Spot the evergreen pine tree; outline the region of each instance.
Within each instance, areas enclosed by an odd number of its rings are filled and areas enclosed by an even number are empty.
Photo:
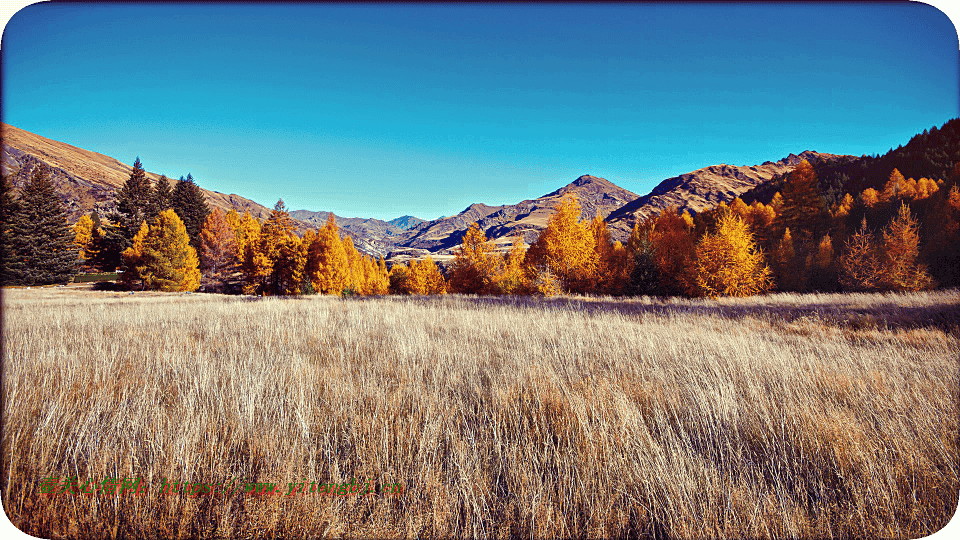
[[[17,205],[17,211],[14,215],[9,230],[13,257],[9,267],[11,282],[27,285],[38,285],[68,282],[76,272],[80,262],[77,248],[73,242],[75,236],[67,222],[67,214],[49,179],[46,166],[41,164],[34,168],[30,180],[21,193]]]
[[[161,176],[155,184],[153,194],[154,198],[153,203],[155,214],[172,207],[172,199],[173,193],[168,178],[162,174]]]
[[[14,216],[17,212],[18,206],[16,201],[12,196],[10,184],[5,176],[0,175],[0,285],[6,284],[10,282],[10,265],[12,261],[12,240],[10,230]]]
[[[104,228],[103,238],[100,243],[98,255],[93,262],[104,271],[111,271],[121,264],[121,253],[132,245],[132,241],[144,222],[150,221],[155,213],[154,192],[138,157],[135,161],[130,176],[121,188],[116,192],[115,211],[106,216],[112,224]]]
[[[205,200],[203,192],[196,184],[191,174],[188,174],[185,180],[182,176],[174,188],[171,199],[171,206],[181,219],[186,227],[190,239],[190,243],[195,249],[200,250],[200,235],[204,223],[210,212]]]

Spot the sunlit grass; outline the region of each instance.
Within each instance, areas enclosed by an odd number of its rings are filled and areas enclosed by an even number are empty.
[[[13,523],[32,535],[96,537],[536,536],[745,537],[919,537],[943,527],[956,508],[958,492],[958,398],[960,293],[952,291],[903,295],[777,295],[734,300],[570,298],[548,299],[447,297],[348,299],[320,297],[257,300],[213,295],[117,293],[54,289],[4,290],[2,489],[5,510]],[[240,478],[278,483],[348,481],[353,477],[403,483],[404,494],[392,497],[173,497],[159,495],[162,478],[217,483]],[[43,497],[39,480],[48,476],[90,478],[141,476],[150,488],[145,496]]]

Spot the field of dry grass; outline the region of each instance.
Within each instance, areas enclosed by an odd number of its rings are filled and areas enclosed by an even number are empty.
[[[899,295],[777,295],[739,300],[481,299],[464,297],[343,299],[319,297],[259,300],[211,295],[125,294],[64,289],[4,290],[2,490],[5,512],[20,529],[39,537],[394,537],[399,536],[731,538],[747,537],[820,538],[870,537],[917,538],[942,528],[954,512],[960,487],[958,449],[960,293],[953,291]],[[396,496],[161,496],[163,478],[189,482],[340,482],[353,477],[402,483],[405,492]],[[142,476],[146,494],[42,495],[41,478],[101,479]]]

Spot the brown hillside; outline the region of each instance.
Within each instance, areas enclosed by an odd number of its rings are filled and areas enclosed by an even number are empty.
[[[754,187],[792,169],[805,158],[812,164],[851,158],[853,156],[841,156],[804,150],[800,155],[792,154],[776,162],[767,161],[760,165],[747,166],[715,165],[664,180],[648,194],[635,200],[611,213],[607,218],[608,226],[614,238],[624,240],[628,237],[637,219],[656,213],[669,206],[677,206],[682,211],[686,210],[695,213],[711,208],[722,202],[729,202]]]
[[[112,211],[114,193],[129,177],[132,167],[108,156],[49,139],[6,124],[0,124],[2,131],[2,173],[10,179],[15,189],[19,189],[28,179],[30,172],[37,163],[43,162],[50,168],[52,180],[63,199],[72,221],[93,210],[103,215]],[[269,208],[238,195],[203,190],[209,205],[225,210],[235,209],[239,212],[249,211],[254,217],[265,218],[271,213]],[[160,174],[148,172],[147,176],[153,182],[160,178]],[[177,180],[172,177],[171,185]]]

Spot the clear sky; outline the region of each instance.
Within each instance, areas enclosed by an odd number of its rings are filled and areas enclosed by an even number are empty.
[[[457,213],[471,203],[510,204],[547,193],[586,173],[600,176],[642,195],[666,178],[712,164],[752,165],[806,150],[857,155],[883,153],[921,131],[960,115],[959,49],[955,27],[943,13],[925,4],[734,4],[488,5],[36,4],[19,11],[5,27],[2,44],[2,121],[26,130],[132,163],[138,155],[147,169],[176,178],[190,172],[203,188],[245,196],[270,207],[281,197],[290,209],[330,210],[342,216],[390,219],[407,213],[428,219]]]

